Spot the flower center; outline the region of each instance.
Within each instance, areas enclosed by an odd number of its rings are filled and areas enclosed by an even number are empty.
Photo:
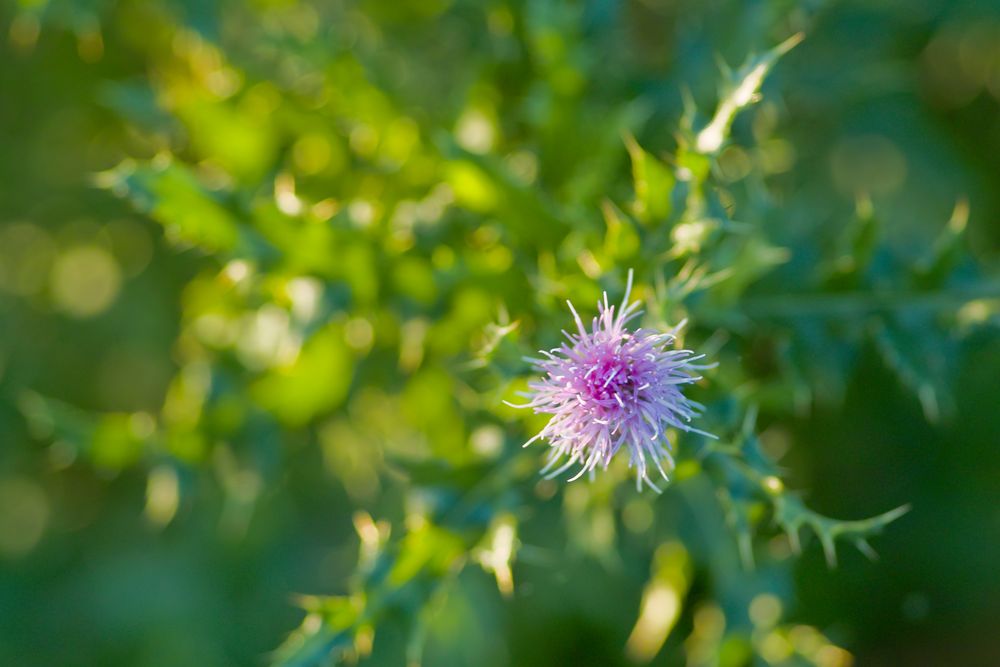
[[[596,362],[584,379],[584,392],[586,396],[601,404],[607,405],[614,404],[620,405],[634,396],[635,391],[634,372],[631,363],[614,356]]]

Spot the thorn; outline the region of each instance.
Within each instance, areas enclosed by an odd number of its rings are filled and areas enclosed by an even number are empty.
[[[955,234],[961,234],[965,229],[968,222],[970,209],[968,199],[963,195],[956,203],[951,217],[947,225],[949,230]]]
[[[805,39],[805,32],[799,32],[794,34],[774,48],[774,52],[779,55],[783,55],[787,53]]]
[[[855,542],[858,549],[870,560],[874,562],[879,559],[878,554],[866,539],[862,538],[858,538]]]
[[[837,566],[837,562],[836,549],[833,537],[827,533],[823,532],[818,532],[818,535],[822,544],[824,553],[828,567],[834,570]]]
[[[788,537],[791,548],[796,555],[801,555],[802,552],[801,547],[801,543],[799,533],[799,529],[797,528],[787,527],[785,531]]]
[[[881,526],[885,526],[908,513],[912,508],[911,504],[908,503],[903,505],[877,516],[873,519]]]

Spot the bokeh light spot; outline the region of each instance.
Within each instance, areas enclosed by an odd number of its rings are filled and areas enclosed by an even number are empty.
[[[68,249],[57,258],[52,268],[51,281],[52,298],[56,307],[68,314],[77,317],[90,317],[105,311],[115,300],[119,292],[121,284],[121,274],[118,264],[108,251],[97,246],[83,245]]]
[[[17,478],[0,479],[0,556],[11,557],[18,557],[26,555],[36,546],[43,536],[50,514],[49,504],[43,489],[35,483],[28,480]]]

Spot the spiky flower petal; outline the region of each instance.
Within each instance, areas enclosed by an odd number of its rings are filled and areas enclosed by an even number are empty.
[[[701,380],[696,372],[706,367],[693,363],[704,357],[686,349],[673,349],[677,331],[684,323],[667,333],[644,329],[630,330],[627,325],[641,315],[638,301],[629,303],[633,277],[630,270],[625,295],[619,308],[609,304],[606,291],[588,332],[573,305],[567,301],[576,323],[577,333],[563,332],[567,339],[560,347],[540,352],[544,359],[528,359],[544,377],[529,384],[530,391],[523,394],[530,402],[516,406],[552,416],[546,426],[524,445],[544,438],[550,445],[547,463],[542,472],[553,478],[578,464],[579,468],[570,482],[588,473],[592,476],[597,468],[607,469],[613,457],[624,447],[628,450],[630,468],[635,467],[637,489],[644,483],[659,491],[649,478],[651,464],[665,481],[674,465],[666,430],[670,428],[707,434],[692,427],[689,422],[700,414],[703,406],[683,396],[682,386]]]

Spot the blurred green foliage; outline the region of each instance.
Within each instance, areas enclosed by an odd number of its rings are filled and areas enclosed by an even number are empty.
[[[1000,546],[996,522],[1000,284],[995,273],[1000,81],[1000,8],[984,2],[892,2],[601,0],[216,0],[26,0],[2,5],[0,208],[0,541],[0,665],[332,664],[521,665],[847,665],[856,653],[864,664],[992,664],[1000,659],[994,624],[1000,592],[991,557]],[[618,297],[631,267],[646,306],[645,325],[667,329],[687,318],[683,343],[719,361],[692,393],[709,407],[702,427],[721,439],[683,435],[673,482],[661,496],[636,494],[622,464],[588,484],[539,479],[540,446],[519,447],[542,423],[504,405],[529,379],[524,355],[556,344],[569,319],[562,303],[594,304],[603,289]]]

